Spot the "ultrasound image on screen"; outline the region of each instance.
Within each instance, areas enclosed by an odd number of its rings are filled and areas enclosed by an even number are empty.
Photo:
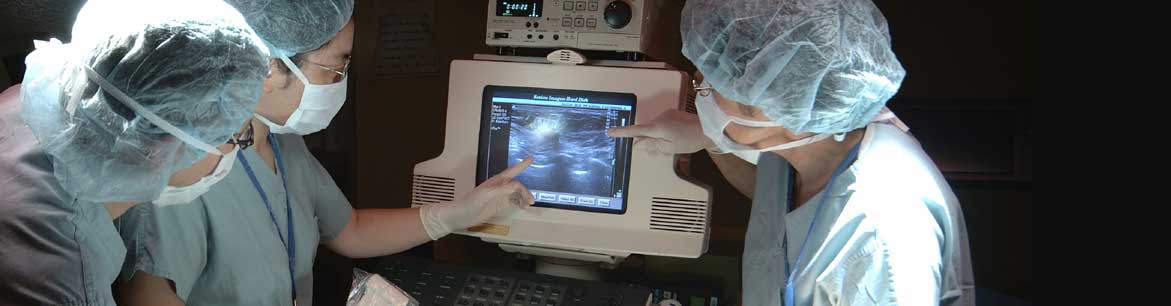
[[[624,213],[627,193],[631,140],[627,138],[612,138],[606,134],[607,129],[632,124],[635,97],[631,94],[512,87],[486,86],[477,178],[479,183],[530,156],[534,158],[533,164],[515,178],[531,190],[538,206],[612,213]]]
[[[613,183],[616,139],[608,136],[605,131],[610,126],[610,110],[569,108],[528,105],[516,105],[512,107],[509,141],[509,164],[515,164],[532,155],[534,164],[515,178],[529,188],[613,198],[615,194]]]

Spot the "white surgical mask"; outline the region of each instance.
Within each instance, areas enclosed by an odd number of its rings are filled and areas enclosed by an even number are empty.
[[[791,149],[824,140],[832,136],[839,141],[843,140],[844,134],[833,135],[829,134],[819,134],[793,141],[764,148],[755,148],[737,142],[731,139],[724,133],[724,129],[732,122],[745,126],[756,127],[778,127],[783,125],[773,122],[750,120],[731,116],[722,111],[716,103],[714,96],[709,92],[700,91],[696,98],[696,108],[704,134],[713,141],[721,152],[733,154],[753,164],[757,163],[761,152]],[[699,88],[710,88],[706,82]]]
[[[193,184],[188,186],[180,187],[167,186],[159,197],[155,199],[152,203],[158,206],[164,206],[189,203],[201,196],[209,191],[211,187],[226,177],[230,172],[235,162],[239,148],[237,144],[229,153],[222,155],[214,171]]]
[[[289,67],[291,71],[304,85],[304,90],[298,107],[282,126],[259,115],[254,116],[268,126],[272,133],[306,135],[314,133],[327,127],[332,119],[338,112],[345,102],[347,90],[348,75],[338,82],[330,84],[320,85],[310,83],[298,66],[285,56],[280,56],[281,60]]]

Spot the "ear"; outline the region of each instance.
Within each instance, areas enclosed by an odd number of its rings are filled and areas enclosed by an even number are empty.
[[[270,69],[268,74],[265,79],[263,89],[263,93],[272,93],[275,89],[286,87],[288,82],[288,75],[283,68],[283,63],[276,59],[271,59],[269,65]]]

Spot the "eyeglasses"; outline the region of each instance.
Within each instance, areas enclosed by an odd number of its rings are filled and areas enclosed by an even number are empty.
[[[713,89],[710,85],[700,84],[696,79],[691,80],[694,91],[699,95],[704,97],[708,96]]]
[[[253,145],[253,133],[252,124],[250,121],[246,126],[243,132],[233,135],[233,137],[228,140],[227,143],[239,146],[240,150],[244,150]]]
[[[335,74],[337,74],[331,83],[339,82],[344,79],[348,76],[348,69],[350,65],[350,57],[346,56],[344,59],[344,63],[340,70],[338,68],[330,67],[320,64],[312,62],[305,60],[304,62],[308,63],[315,67],[326,70]]]

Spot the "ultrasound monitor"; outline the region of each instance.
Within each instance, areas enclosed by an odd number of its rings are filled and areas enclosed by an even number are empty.
[[[484,60],[456,60],[451,63],[442,154],[415,166],[412,184],[412,205],[416,207],[454,200],[492,176],[530,156],[535,161],[516,178],[532,191],[537,202],[531,207],[511,211],[456,234],[478,237],[511,252],[602,262],[635,254],[696,258],[707,250],[711,195],[708,186],[675,172],[678,156],[660,154],[629,139],[608,137],[606,129],[649,121],[668,110],[682,109],[691,90],[688,74],[672,69],[562,65]]]

